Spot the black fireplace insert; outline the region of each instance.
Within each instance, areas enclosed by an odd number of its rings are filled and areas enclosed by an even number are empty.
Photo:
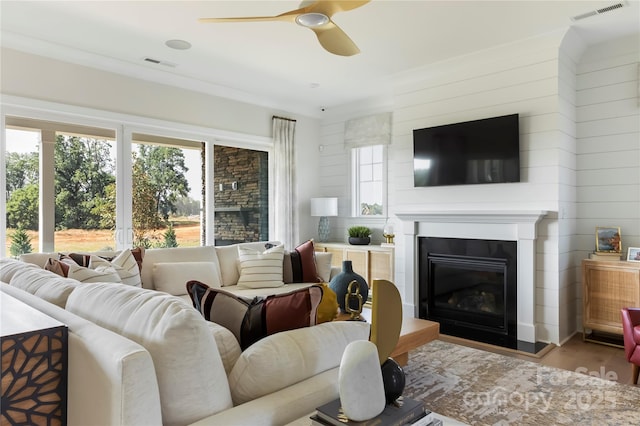
[[[518,345],[516,320],[517,316],[517,242],[513,241],[419,237],[419,257],[418,261],[419,279],[419,318],[440,322],[441,333],[515,349]]]

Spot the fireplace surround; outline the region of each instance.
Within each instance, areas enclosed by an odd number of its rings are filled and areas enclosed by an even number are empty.
[[[517,348],[529,352],[536,352],[538,345],[536,338],[536,299],[535,285],[537,224],[548,212],[540,210],[432,210],[428,211],[404,211],[396,212],[396,216],[402,221],[402,241],[404,252],[404,300],[406,308],[413,311],[414,316],[419,317],[418,237],[430,237],[513,241],[517,243],[517,284],[516,317],[515,324],[517,340]]]

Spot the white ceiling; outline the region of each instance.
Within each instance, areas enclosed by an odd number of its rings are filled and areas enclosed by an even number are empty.
[[[621,2],[617,0],[593,1],[572,0],[528,1],[424,1],[374,0],[358,9],[334,15],[334,20],[360,48],[361,54],[349,57],[336,56],[323,50],[311,30],[285,22],[222,23],[198,23],[197,18],[275,15],[300,7],[298,1],[10,1],[2,0],[0,4],[2,46],[147,79],[286,110],[317,115],[321,109],[388,94],[395,75],[457,56],[572,26],[588,44],[610,38],[640,32],[640,0],[623,0],[625,7],[575,22],[570,17]],[[180,51],[168,48],[164,41],[181,38],[192,43],[192,49]],[[166,63],[156,65],[143,61],[146,56]]]

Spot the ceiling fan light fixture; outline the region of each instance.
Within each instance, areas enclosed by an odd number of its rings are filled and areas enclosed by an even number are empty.
[[[311,12],[313,13],[307,13],[299,15],[295,18],[296,23],[304,27],[313,28],[325,25],[329,22],[329,17],[321,13]]]

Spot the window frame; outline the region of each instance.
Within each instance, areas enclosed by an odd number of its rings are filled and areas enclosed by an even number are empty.
[[[378,219],[387,217],[388,207],[388,187],[387,183],[388,173],[388,148],[386,144],[376,144],[374,145],[366,145],[351,148],[351,182],[352,204],[351,208],[352,212],[352,217],[361,218]],[[366,148],[376,147],[380,146],[382,150],[382,177],[381,181],[382,191],[382,210],[381,214],[371,215],[365,215],[361,214],[361,196],[360,165],[361,149]]]
[[[208,182],[213,182],[213,145],[218,144],[268,152],[270,179],[273,162],[273,142],[271,138],[169,121],[82,107],[7,95],[3,97],[2,108],[0,115],[0,157],[4,158],[6,147],[6,136],[7,118],[18,119],[24,122],[47,122],[55,124],[89,127],[114,130],[116,135],[116,181],[123,184],[117,184],[116,205],[116,234],[115,244],[117,250],[130,247],[132,240],[132,224],[130,203],[132,178],[131,173],[131,145],[133,133],[159,134],[173,138],[205,142],[206,153],[205,178]],[[0,239],[3,243],[0,249],[0,256],[5,257],[8,253],[4,243],[7,238],[5,202],[0,204]],[[207,185],[207,201],[205,222],[214,223],[213,185]],[[0,187],[6,188],[6,172],[4,161],[0,161]],[[269,186],[269,211],[273,212],[273,186]],[[213,245],[214,234],[208,231],[206,245]],[[269,233],[273,234],[273,215],[269,214]],[[47,247],[40,246],[40,251],[47,251]],[[32,126],[24,126],[27,128],[40,129]]]

